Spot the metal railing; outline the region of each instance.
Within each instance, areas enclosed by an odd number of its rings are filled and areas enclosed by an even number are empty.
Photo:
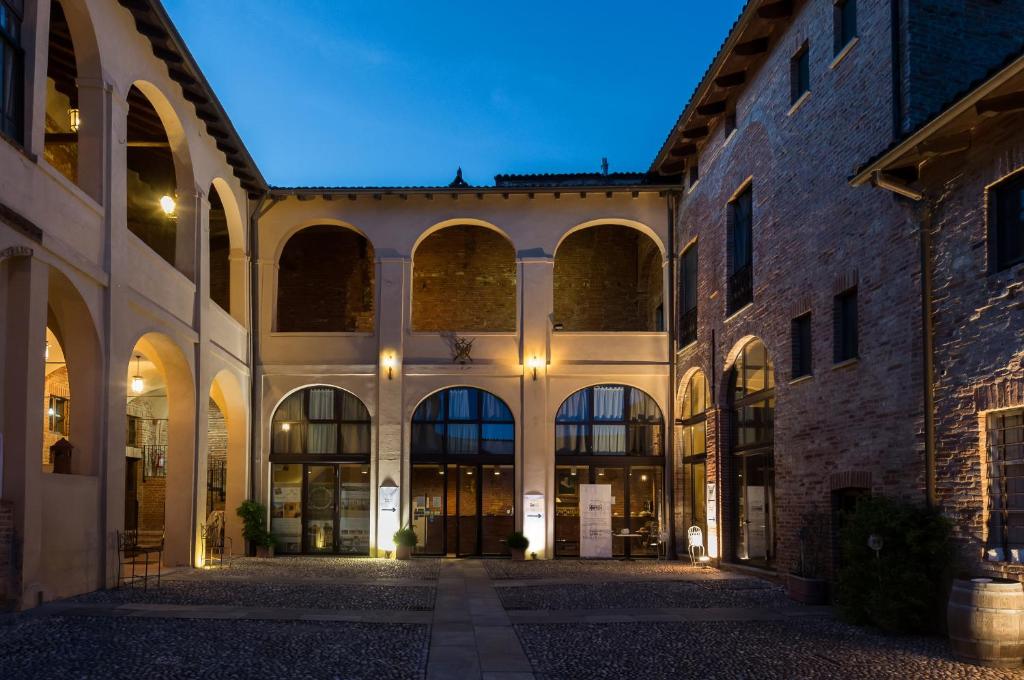
[[[732,314],[736,312],[744,306],[752,302],[752,265],[746,265],[732,274],[728,280],[727,307],[727,314]]]

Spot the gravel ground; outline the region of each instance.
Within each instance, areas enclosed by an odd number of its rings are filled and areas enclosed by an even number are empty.
[[[319,582],[304,584],[287,583],[277,584],[265,581],[216,579],[203,574],[203,578],[164,579],[160,586],[144,590],[140,587],[99,591],[75,598],[75,602],[102,603],[136,603],[190,605],[223,605],[243,607],[265,607],[331,609],[429,610],[433,608],[436,589],[432,586],[384,586],[348,585]]]
[[[892,637],[837,622],[817,619],[786,622],[640,623],[557,625],[517,625],[516,630],[535,671],[546,680],[596,680],[632,677],[648,679],[691,678],[733,680],[797,679],[801,680],[838,679],[946,680],[964,678],[994,679],[1023,677],[1020,672],[985,669],[952,660],[946,641],[940,638]]]
[[[323,556],[279,556],[271,559],[239,557],[232,558],[226,568],[216,567],[208,573],[222,573],[226,575],[275,580],[280,579],[370,579],[383,578],[421,580],[437,580],[441,559],[419,558],[408,560],[400,560]]]
[[[720,573],[715,570],[692,566],[688,562],[647,560],[624,561],[616,560],[587,560],[560,559],[556,560],[529,560],[520,562],[508,560],[484,560],[483,564],[491,579],[575,578],[584,581],[594,577],[609,580],[637,577],[672,575],[716,575]]]
[[[177,620],[112,617],[54,617],[36,618],[22,616],[0,627],[0,678],[7,680],[89,678],[108,680],[116,678],[153,679],[182,678],[293,678],[398,679],[424,678],[429,640],[429,627],[405,624],[384,626],[348,623],[315,623],[269,621]]]
[[[760,580],[744,578],[714,581],[688,581],[606,582],[586,584],[502,587],[498,585],[496,589],[505,608],[535,610],[585,609],[655,608],[767,607],[798,606],[787,598],[783,588]]]

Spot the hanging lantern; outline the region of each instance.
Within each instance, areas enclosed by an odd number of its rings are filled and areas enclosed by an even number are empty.
[[[74,133],[78,133],[80,126],[80,110],[77,108],[68,108],[68,114],[69,124],[70,130]]]
[[[136,374],[131,381],[131,389],[133,394],[140,395],[144,390],[145,385],[140,369],[140,365],[141,355],[136,354],[136,360],[137,364],[136,369]]]

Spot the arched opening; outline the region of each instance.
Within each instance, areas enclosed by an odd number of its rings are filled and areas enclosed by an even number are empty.
[[[612,554],[616,556],[658,556],[657,542],[667,530],[664,520],[664,421],[662,412],[654,399],[640,389],[622,385],[597,385],[574,392],[559,407],[555,420],[555,556],[580,556],[580,484],[599,484],[612,486],[611,528],[616,534],[627,533],[628,537],[616,536],[612,539]]]
[[[733,412],[734,425],[731,446],[731,469],[733,481],[733,546],[735,558],[741,562],[769,566],[774,563],[776,536],[774,485],[773,425],[775,400],[773,367],[764,344],[755,338],[746,342],[739,352],[728,378],[729,402]]]
[[[126,373],[125,505],[124,529],[138,531],[140,545],[165,544],[164,561],[169,564],[191,564],[196,525],[192,508],[195,449],[195,399],[190,368],[177,346],[167,337],[152,332],[139,340],[133,349]]]
[[[560,330],[582,332],[630,331],[634,332],[663,331],[665,327],[664,316],[662,258],[660,248],[650,236],[636,229],[619,225],[600,225],[573,232],[562,241],[554,256],[554,323]]]
[[[436,332],[454,331],[467,332],[514,332],[516,328],[516,254],[513,245],[500,233],[492,229],[475,225],[460,225],[442,228],[423,239],[413,256],[412,327],[413,331]]]
[[[227,421],[224,411],[212,396],[208,399],[207,420],[207,456],[206,511],[207,523],[218,522],[223,523],[227,497],[228,435]],[[215,513],[220,513],[220,517],[214,517]]]
[[[710,397],[708,383],[703,371],[697,370],[690,377],[685,387],[677,430],[680,446],[683,499],[682,516],[684,527],[696,526],[700,528],[705,539],[705,547],[708,544],[707,499],[707,411],[710,405]]]
[[[491,393],[473,387],[453,387],[430,395],[419,404],[412,417],[410,453],[412,462],[411,483],[411,519],[419,540],[414,552],[426,555],[508,555],[504,541],[515,527],[515,425],[511,411],[505,402]]]
[[[280,256],[277,278],[277,332],[372,332],[374,327],[375,257],[373,247],[366,238],[354,230],[336,226],[322,225],[304,228],[289,238]]]
[[[82,118],[78,92],[78,72],[76,55],[71,32],[61,2],[54,0],[50,5],[49,41],[47,66],[44,153],[45,160],[72,182],[78,182],[78,134]]]
[[[137,86],[132,86],[128,94],[127,143],[127,224],[130,231],[172,266],[178,266],[178,232],[179,210],[178,183],[174,156],[166,129],[153,104]]]
[[[220,545],[236,554],[244,550],[241,521],[234,511],[248,495],[247,487],[248,473],[248,457],[246,449],[248,420],[247,397],[237,376],[227,370],[221,370],[210,385],[207,423],[206,512],[207,533],[218,539],[224,539]],[[212,550],[207,553],[215,558],[218,551]]]
[[[209,288],[210,298],[226,312],[231,313],[231,265],[230,261],[231,243],[226,210],[219,191],[212,183],[208,191],[209,200]]]
[[[277,407],[272,420],[271,445],[271,532],[277,541],[277,550],[286,553],[335,554],[369,554],[370,532],[370,484],[369,471],[371,440],[370,414],[362,401],[349,392],[328,386],[314,386],[292,393]]]
[[[96,473],[99,445],[100,391],[103,380],[100,344],[91,313],[72,282],[56,268],[50,267],[48,287],[46,340],[42,353],[45,364],[44,381],[42,471],[49,473],[92,475]]]

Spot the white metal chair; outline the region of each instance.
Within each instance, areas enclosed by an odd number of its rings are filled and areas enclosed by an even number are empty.
[[[688,553],[692,564],[695,565],[705,557],[706,553],[703,538],[703,533],[701,528],[697,526],[692,526],[687,530],[688,542]]]

